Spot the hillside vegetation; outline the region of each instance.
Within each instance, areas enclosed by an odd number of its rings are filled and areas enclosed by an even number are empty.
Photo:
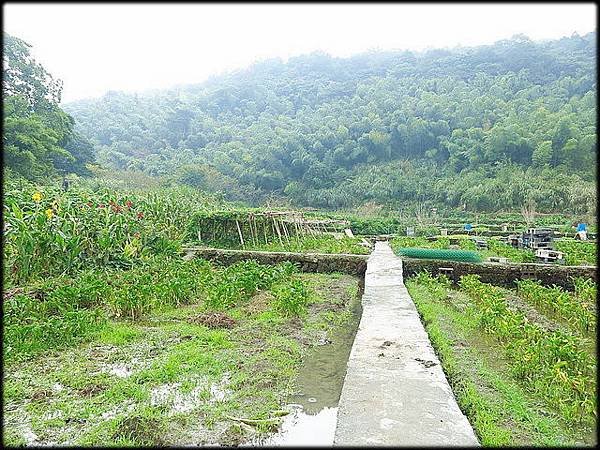
[[[520,208],[529,198],[536,202],[539,211],[569,211],[575,213],[594,213],[595,204],[596,100],[595,33],[536,43],[521,35],[485,46],[413,53],[406,51],[371,52],[344,59],[317,53],[282,61],[277,59],[260,62],[247,69],[215,77],[204,83],[143,94],[107,93],[103,98],[67,103],[63,108],[77,120],[75,129],[93,142],[99,162],[118,169],[140,170],[153,175],[164,175],[183,183],[255,203],[273,194],[289,198],[294,204],[328,208],[350,207],[372,201],[391,206],[420,203],[485,211]]]

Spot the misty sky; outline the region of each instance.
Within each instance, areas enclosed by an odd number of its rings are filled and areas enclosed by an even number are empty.
[[[582,35],[596,29],[596,7],[594,3],[582,4],[342,4],[313,5],[305,4],[124,4],[18,4],[4,3],[4,31],[30,42],[34,56],[54,77],[64,80],[63,102],[102,95],[109,90],[140,91],[153,88],[166,88],[176,84],[201,82],[212,74],[247,66],[257,60],[273,57],[288,57],[320,50],[335,56],[346,56],[372,49],[401,49],[420,50],[430,47],[448,47],[487,44],[522,33],[535,40],[557,38],[577,32]]]

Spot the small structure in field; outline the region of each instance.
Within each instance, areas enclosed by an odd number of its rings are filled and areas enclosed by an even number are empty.
[[[507,241],[510,245],[516,248],[523,248],[535,250],[540,249],[553,249],[553,230],[546,228],[531,228],[519,235],[515,234],[508,236]]]
[[[562,264],[565,262],[563,253],[555,250],[549,249],[545,249],[539,248],[541,249],[536,250],[536,257],[540,262],[549,263],[557,263]]]
[[[526,248],[535,249],[533,250],[542,249],[553,249],[553,232],[551,229],[543,228],[531,228],[522,234],[522,246]]]
[[[226,244],[240,244],[244,248],[247,242],[256,245],[262,242],[266,244],[277,241],[281,244],[305,236],[314,236],[335,232],[339,233],[348,228],[349,222],[345,220],[323,219],[308,219],[300,211],[228,210],[223,211],[212,211],[196,215],[190,226],[189,235],[197,237],[198,241]]]

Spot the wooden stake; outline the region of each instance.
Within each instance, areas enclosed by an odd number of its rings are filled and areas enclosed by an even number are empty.
[[[273,221],[275,228],[279,238],[280,243],[283,247],[283,243],[280,230],[279,231],[279,227],[277,223],[277,221],[274,217]]]
[[[237,229],[239,236],[242,247],[245,248],[245,246],[242,234],[238,220],[236,218],[235,222],[236,222]]]

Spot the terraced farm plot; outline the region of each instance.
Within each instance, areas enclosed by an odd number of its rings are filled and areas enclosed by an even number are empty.
[[[471,236],[465,235],[457,235],[448,237],[439,237],[433,241],[423,237],[395,237],[391,242],[392,246],[397,253],[413,248],[436,249],[446,249],[451,248],[450,239],[456,239],[458,250],[476,251],[482,259],[493,257],[506,257],[509,262],[522,263],[537,262],[534,251],[526,249],[518,249],[496,238],[486,238],[488,249],[478,249]],[[590,265],[595,266],[597,262],[596,255],[597,246],[595,242],[578,241],[570,238],[561,238],[554,241],[555,249],[564,253],[566,265]]]
[[[434,278],[423,273],[407,281],[407,285],[462,409],[468,417],[483,445],[505,445],[518,446],[541,445],[591,445],[596,443],[596,373],[595,340],[593,334],[581,331],[581,323],[572,320],[572,315],[561,312],[557,302],[556,313],[546,315],[548,310],[520,293],[482,283],[474,276],[461,277],[460,288],[453,288],[443,276]],[[585,303],[595,285],[581,286],[576,293],[563,293],[574,301]],[[556,289],[542,288],[555,295],[559,294]],[[596,324],[591,320],[590,329]]]
[[[356,327],[355,300],[358,294],[358,279],[347,275],[296,274],[285,277],[270,288],[260,289],[226,308],[207,306],[205,295],[200,295],[184,305],[156,309],[134,319],[108,319],[101,329],[83,342],[64,348],[46,351],[6,363],[4,374],[5,398],[5,443],[11,445],[189,445],[212,444],[233,445],[276,430],[281,421],[287,397],[297,392],[294,380],[306,356],[317,345],[335,339],[340,329]],[[295,296],[304,296],[297,306],[289,311],[285,305]],[[234,274],[242,278],[245,272],[238,267]]]

